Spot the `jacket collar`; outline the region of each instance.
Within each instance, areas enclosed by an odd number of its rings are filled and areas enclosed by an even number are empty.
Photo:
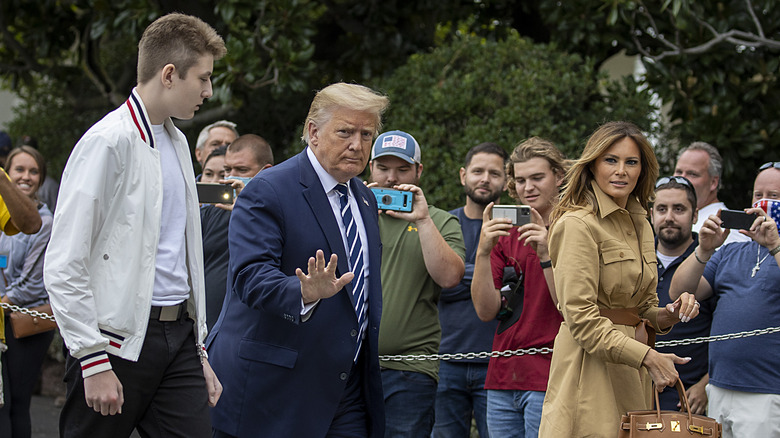
[[[601,218],[603,218],[618,210],[624,210],[619,206],[618,206],[610,196],[603,192],[596,182],[597,181],[591,181],[591,185],[597,200],[599,214]],[[647,213],[642,207],[634,195],[630,195],[628,199],[627,204],[625,209],[632,215],[639,215],[643,217],[647,217]]]
[[[152,148],[155,148],[154,136],[152,135],[151,124],[146,109],[135,87],[128,99],[125,102],[134,123],[141,138],[146,144]]]

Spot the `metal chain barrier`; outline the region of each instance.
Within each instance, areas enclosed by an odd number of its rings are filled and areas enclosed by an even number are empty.
[[[412,361],[423,360],[453,360],[500,357],[520,356],[524,355],[545,354],[551,354],[554,349],[548,347],[534,348],[486,352],[454,353],[419,355],[385,355],[379,356],[379,360],[384,361],[401,361],[408,360]],[[656,342],[656,347],[669,347],[713,342],[743,338],[780,332],[780,327],[771,327],[773,328],[760,329],[720,335],[677,340],[663,341]]]
[[[553,349],[548,347],[534,348],[498,351],[482,352],[456,353],[408,355],[385,355],[379,356],[379,360],[388,361],[401,361],[408,360],[412,361],[431,360],[451,360],[478,359],[543,354],[552,354]],[[762,329],[704,337],[656,342],[656,347],[670,347],[737,339],[776,333],[780,332],[780,326]],[[47,320],[55,321],[55,316],[7,303],[0,303],[0,307]]]
[[[46,320],[56,321],[53,315],[49,315],[45,313],[39,312],[35,310],[29,309],[15,305],[6,303],[0,303],[0,307],[5,308],[3,309],[8,309],[13,312],[19,312],[23,314],[26,314]]]

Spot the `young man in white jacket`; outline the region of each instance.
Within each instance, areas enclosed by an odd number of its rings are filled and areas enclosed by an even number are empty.
[[[223,39],[203,20],[181,14],[169,14],[153,22],[145,31],[138,46],[138,83],[125,103],[91,127],[77,143],[64,170],[50,244],[46,254],[45,281],[57,322],[69,351],[66,374],[67,398],[60,417],[60,432],[62,437],[127,437],[137,428],[148,437],[210,437],[209,406],[216,404],[222,389],[206,358],[203,346],[206,329],[201,232],[197,198],[187,139],[173,124],[170,118],[190,119],[212,92],[210,77],[214,61],[226,53]]]

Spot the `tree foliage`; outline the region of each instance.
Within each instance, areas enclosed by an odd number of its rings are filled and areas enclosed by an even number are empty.
[[[14,135],[29,134],[47,141],[47,147],[55,154],[54,163],[63,162],[78,137],[67,134],[85,131],[95,120],[95,114],[102,114],[121,104],[135,84],[136,45],[144,28],[163,13],[177,11],[198,16],[214,26],[226,41],[229,55],[215,65],[213,97],[191,121],[177,121],[193,141],[199,128],[217,119],[227,118],[238,122],[240,131],[257,133],[267,137],[279,152],[286,156],[291,148],[299,148],[296,138],[313,91],[335,81],[365,82],[371,77],[388,74],[410,55],[433,46],[438,23],[450,21],[460,14],[468,14],[473,7],[428,0],[418,2],[338,0],[319,2],[307,0],[225,0],[215,3],[208,0],[53,0],[4,0],[0,5],[0,78],[4,86],[16,92],[26,103],[10,129]],[[54,124],[65,120],[38,117],[47,114],[53,101],[71,117],[64,125]],[[40,86],[46,86],[49,95],[39,93]],[[60,136],[45,136],[49,132],[61,132]]]
[[[736,171],[776,157],[780,128],[775,117],[780,100],[777,84],[780,13],[773,0],[720,0],[706,3],[687,0],[642,1],[638,0],[525,1],[501,0],[458,1],[348,0],[162,0],[3,0],[0,4],[0,81],[26,100],[10,130],[14,135],[29,134],[45,140],[56,164],[63,162],[80,133],[124,99],[135,82],[135,49],[142,30],[156,17],[175,10],[201,17],[225,37],[229,50],[227,57],[215,65],[215,97],[190,121],[177,122],[192,141],[201,126],[223,117],[238,122],[240,131],[258,133],[269,139],[281,159],[300,149],[299,131],[314,90],[336,81],[367,83],[389,77],[407,59],[453,41],[460,32],[485,38],[485,45],[508,40],[514,32],[537,43],[554,43],[559,50],[580,55],[586,67],[596,71],[610,56],[621,51],[640,55],[648,73],[640,85],[654,90],[669,106],[670,127],[661,137],[665,149],[679,148],[694,140],[710,141],[720,149],[726,159],[723,196],[733,206],[745,205],[744,195],[752,182],[752,173]],[[464,111],[456,115],[464,124],[479,119]],[[448,96],[456,103],[462,98],[454,89]],[[664,159],[665,172],[670,171],[674,159]],[[523,107],[515,115],[524,119]]]
[[[723,187],[718,195],[731,207],[745,207],[748,203],[756,168],[763,162],[776,159],[780,140],[780,123],[774,115],[780,110],[780,90],[777,86],[780,63],[780,11],[773,0],[729,0],[697,2],[688,0],[666,0],[662,2],[646,2],[635,0],[588,0],[574,4],[543,1],[541,6],[548,18],[547,23],[555,29],[554,40],[563,47],[579,46],[578,51],[600,52],[599,47],[612,46],[625,49],[628,54],[639,54],[647,71],[643,83],[655,91],[668,106],[669,126],[664,138],[672,148],[679,149],[694,141],[706,141],[716,146],[724,157]],[[664,173],[672,172],[675,154],[670,154],[671,159],[662,162]]]
[[[477,36],[464,36],[427,54],[414,55],[388,78],[378,82],[377,88],[387,93],[391,100],[385,123],[385,130],[399,129],[411,133],[421,145],[424,170],[421,184],[430,203],[449,209],[462,204],[463,200],[457,174],[467,150],[474,145],[487,141],[495,142],[509,151],[516,145],[531,136],[539,136],[550,139],[570,157],[576,158],[590,133],[601,123],[611,120],[631,120],[647,131],[651,129],[653,109],[648,92],[637,91],[637,84],[630,78],[623,82],[609,82],[604,75],[595,73],[592,60],[561,52],[554,46],[535,44],[511,32],[503,42],[488,41]]]

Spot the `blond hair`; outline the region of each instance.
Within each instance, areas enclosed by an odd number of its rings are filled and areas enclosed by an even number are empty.
[[[171,13],[157,19],[146,28],[138,45],[137,82],[142,85],[150,80],[167,64],[172,64],[176,67],[179,77],[184,79],[189,69],[196,64],[200,57],[207,54],[212,54],[215,60],[222,58],[226,53],[225,43],[212,27],[197,17],[176,13]]]
[[[637,145],[640,151],[641,171],[635,188],[632,193],[644,209],[649,212],[649,205],[654,195],[654,185],[659,173],[659,166],[651,145],[639,128],[631,122],[613,121],[600,126],[589,138],[580,158],[571,166],[566,176],[567,181],[562,191],[561,199],[551,214],[550,219],[551,227],[565,212],[588,208],[595,213],[598,209],[596,197],[591,185],[594,178],[591,167],[595,161],[613,145],[624,138],[631,138]]]
[[[389,103],[389,98],[361,85],[342,83],[336,83],[328,86],[318,92],[314,97],[303,128],[302,139],[307,145],[309,141],[308,127],[311,122],[320,127],[328,122],[337,108],[343,108],[370,113],[375,116],[375,138],[381,130],[382,126],[381,118]]]

